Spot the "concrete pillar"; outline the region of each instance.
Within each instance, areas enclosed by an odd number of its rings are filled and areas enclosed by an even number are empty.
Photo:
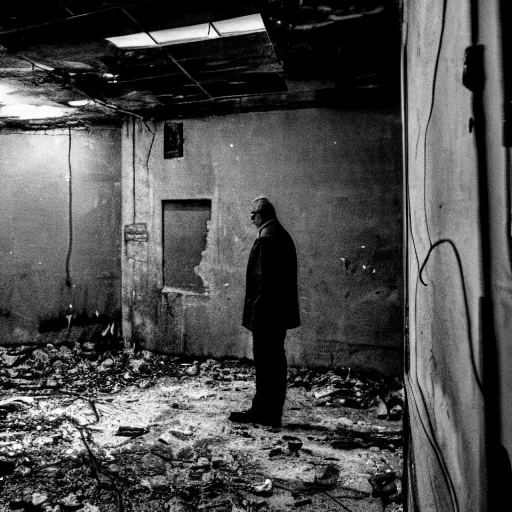
[[[123,241],[122,266],[122,293],[123,331],[127,344],[142,343],[150,336],[152,329],[147,311],[154,299],[154,286],[150,283],[149,260],[149,248],[153,224],[153,206],[151,180],[149,165],[154,138],[151,132],[152,128],[141,121],[133,118],[125,122],[122,135],[122,211]]]

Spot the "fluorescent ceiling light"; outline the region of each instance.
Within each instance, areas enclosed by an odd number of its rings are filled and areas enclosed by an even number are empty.
[[[261,16],[259,13],[255,14],[231,19],[189,26],[166,29],[149,32],[149,35],[145,33],[139,33],[130,35],[107,38],[107,40],[121,48],[136,48],[185,43],[207,40],[222,37],[246,34],[264,31],[266,30]]]
[[[156,46],[156,43],[145,33],[130,34],[132,35],[110,37],[112,38],[105,38],[120,48],[132,48],[141,47]]]
[[[167,29],[151,32],[150,35],[160,44],[173,44],[184,42],[190,42],[220,37],[211,26],[209,23],[202,23],[197,25]]]
[[[223,36],[245,34],[263,31],[266,31],[261,15],[259,13],[240,17],[226,20],[218,21],[212,23],[217,31]]]
[[[16,117],[20,119],[40,119],[61,117],[70,114],[73,110],[54,106],[40,106],[24,104],[12,104],[10,105],[6,105],[0,108],[0,117]]]

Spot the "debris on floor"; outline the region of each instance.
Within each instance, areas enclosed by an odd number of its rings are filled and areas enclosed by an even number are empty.
[[[114,324],[107,329],[91,326],[88,335],[78,339],[32,346],[0,347],[0,507],[1,511],[88,512],[228,511],[233,512],[301,510],[307,512],[346,510],[353,512],[401,511],[402,431],[403,386],[398,379],[387,379],[346,369],[319,371],[291,367],[282,429],[228,422],[229,412],[248,408],[254,389],[254,369],[250,362],[231,360],[196,360],[125,349],[115,338]]]

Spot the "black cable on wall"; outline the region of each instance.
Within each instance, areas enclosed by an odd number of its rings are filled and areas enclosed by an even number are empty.
[[[68,189],[68,248],[66,260],[66,286],[70,288],[72,284],[71,280],[70,265],[70,261],[72,252],[73,238],[73,228],[72,205],[72,177],[71,154],[72,137],[71,132],[71,127],[68,130],[68,166],[69,170]]]

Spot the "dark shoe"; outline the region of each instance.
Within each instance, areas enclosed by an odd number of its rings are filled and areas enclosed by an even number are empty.
[[[238,423],[249,423],[256,422],[256,417],[255,413],[251,410],[250,410],[238,412],[233,412],[229,415],[228,419],[231,421]]]

